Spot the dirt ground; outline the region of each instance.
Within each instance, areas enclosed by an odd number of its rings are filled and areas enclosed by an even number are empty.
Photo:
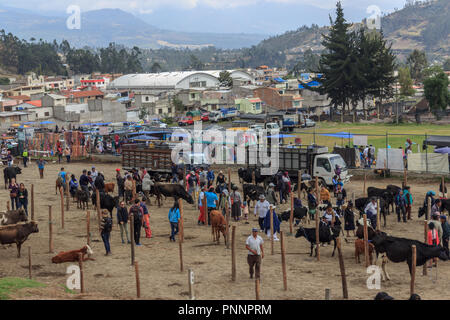
[[[142,299],[188,299],[188,284],[187,269],[192,268],[195,274],[195,295],[197,299],[255,299],[255,282],[249,279],[245,241],[251,232],[251,227],[259,226],[251,208],[250,224],[231,222],[236,226],[237,254],[237,282],[231,282],[231,249],[226,249],[222,237],[220,245],[212,243],[210,227],[197,225],[198,210],[184,201],[184,223],[185,241],[183,245],[184,272],[180,272],[179,255],[179,245],[169,241],[170,228],[167,216],[173,201],[168,199],[160,209],[154,205],[149,208],[151,213],[150,222],[153,235],[151,239],[142,238],[142,247],[136,247],[136,259],[139,263]],[[65,285],[67,264],[52,264],[51,259],[57,252],[78,249],[86,244],[86,211],[76,209],[76,204],[71,202],[69,211],[65,213],[65,229],[61,229],[60,196],[55,194],[55,180],[61,165],[49,163],[45,169],[45,179],[39,179],[37,166],[33,163],[18,176],[18,182],[24,182],[31,194],[31,183],[35,188],[35,213],[39,226],[39,233],[31,235],[23,247],[21,259],[17,259],[15,246],[0,250],[0,277],[28,277],[27,247],[32,246],[33,278],[54,287]],[[332,246],[322,247],[320,262],[309,256],[310,248],[305,238],[297,238],[289,235],[289,223],[284,222],[280,226],[285,233],[288,291],[283,291],[280,242],[275,242],[274,255],[271,255],[271,246],[265,235],[261,235],[265,241],[265,256],[262,263],[261,299],[324,299],[325,288],[331,289],[331,299],[342,299],[341,278],[337,254],[331,258]],[[136,292],[134,268],[130,264],[130,246],[121,243],[120,233],[116,222],[111,235],[112,256],[104,256],[105,250],[96,228],[97,224],[95,211],[90,205],[91,219],[92,247],[96,261],[87,261],[84,265],[85,292],[97,294],[83,296],[52,294],[50,290],[39,293],[34,289],[15,298],[60,299],[66,298],[81,299],[127,299],[135,297]],[[349,299],[372,299],[378,291],[386,291],[395,299],[409,299],[410,277],[406,263],[388,263],[387,268],[392,280],[381,283],[381,290],[369,290],[366,285],[368,275],[364,266],[364,256],[360,264],[355,264],[354,251],[354,237],[349,237],[349,243],[342,241],[344,259],[347,277]],[[389,234],[423,241],[423,221],[417,218],[418,207],[422,205],[426,191],[439,188],[437,183],[432,184],[423,180],[409,182],[414,197],[413,220],[406,223],[397,223],[396,215],[389,214],[387,228],[381,228]],[[422,267],[417,267],[416,292],[424,299],[450,299],[450,263],[439,261],[437,281],[434,268],[432,275],[422,276]],[[48,253],[48,205],[53,205],[54,239],[55,254]],[[355,179],[345,186],[349,196],[354,192],[357,198],[363,195],[363,181]],[[114,176],[117,164],[95,164],[99,171],[104,172],[107,181],[115,181]],[[65,166],[67,171],[79,177],[82,169],[91,167],[91,163],[72,163]],[[383,187],[388,184],[402,184],[398,178],[367,182],[367,186]],[[9,199],[9,191],[1,190],[0,197],[3,209]],[[233,182],[238,183],[237,172],[232,173]],[[281,209],[288,209],[290,205],[284,204]],[[309,227],[314,227],[313,221]]]

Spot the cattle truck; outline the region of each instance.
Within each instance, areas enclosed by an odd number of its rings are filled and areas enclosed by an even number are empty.
[[[139,168],[143,167],[152,172],[166,173],[170,173],[172,164],[171,155],[172,150],[168,147],[164,148],[150,148],[145,145],[137,144],[127,144],[122,147],[122,165],[123,169],[127,170],[131,170],[133,168],[139,169]]]
[[[347,166],[343,158],[338,154],[332,154],[328,152],[328,147],[318,146],[306,146],[300,145],[293,147],[279,147],[279,164],[277,172],[280,170],[283,172],[287,171],[290,177],[295,181],[298,179],[298,172],[306,173],[310,175],[314,180],[317,175],[319,182],[320,182],[329,186],[333,185],[332,180],[335,175],[335,169],[337,164],[341,169],[340,177],[344,183],[349,182],[351,177],[348,172]],[[248,168],[258,168],[269,167],[269,165],[262,165],[257,155],[257,151],[247,148],[247,152],[246,159]],[[268,174],[267,181],[270,177]]]

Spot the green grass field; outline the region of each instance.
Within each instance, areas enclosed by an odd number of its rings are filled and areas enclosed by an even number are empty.
[[[405,147],[405,143],[407,138],[411,139],[415,144],[412,149],[414,153],[418,152],[417,144],[423,153],[422,144],[425,139],[425,134],[432,135],[446,135],[450,136],[450,125],[412,124],[401,124],[397,125],[391,124],[363,124],[359,123],[351,124],[345,124],[330,122],[322,122],[317,124],[316,128],[304,129],[298,129],[293,133],[288,133],[296,136],[301,139],[302,144],[308,145],[314,142],[314,131],[316,144],[326,146],[331,149],[336,145],[353,145],[353,139],[346,139],[323,136],[319,134],[324,133],[348,132],[356,134],[363,134],[368,135],[368,144],[371,144],[377,148],[386,148],[386,133],[388,133],[388,143],[392,148]],[[294,142],[296,138],[285,138],[284,143]],[[301,134],[298,132],[306,132],[309,134]],[[433,152],[430,148],[428,152]]]
[[[17,290],[24,288],[30,288],[45,287],[45,284],[43,284],[33,280],[22,278],[9,278],[8,277],[0,279],[0,300],[6,300],[10,298],[9,294],[10,294]]]

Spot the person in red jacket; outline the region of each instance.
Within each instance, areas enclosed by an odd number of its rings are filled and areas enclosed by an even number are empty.
[[[435,227],[434,223],[430,222],[428,225],[427,242],[427,244],[435,246],[438,246],[440,243],[438,232]],[[433,258],[433,261],[435,264],[436,267],[437,258]],[[431,259],[430,262],[429,266],[431,269],[432,264]]]

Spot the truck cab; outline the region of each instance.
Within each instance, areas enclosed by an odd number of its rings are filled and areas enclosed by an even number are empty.
[[[331,154],[327,153],[325,154],[319,154],[315,156],[314,160],[312,176],[318,176],[318,178],[322,180],[329,186],[333,185],[332,179],[335,175],[336,164],[341,168],[341,172],[340,176],[343,183],[349,182],[351,176],[348,174],[348,170],[345,162],[342,157],[338,154]]]
[[[266,123],[265,127],[266,127],[267,130],[271,130],[272,129],[277,130],[275,129],[280,129],[280,128],[279,124],[275,122],[270,122],[272,123]]]
[[[216,123],[222,119],[222,113],[220,112],[215,111],[211,111],[209,114],[209,120],[212,122]]]

